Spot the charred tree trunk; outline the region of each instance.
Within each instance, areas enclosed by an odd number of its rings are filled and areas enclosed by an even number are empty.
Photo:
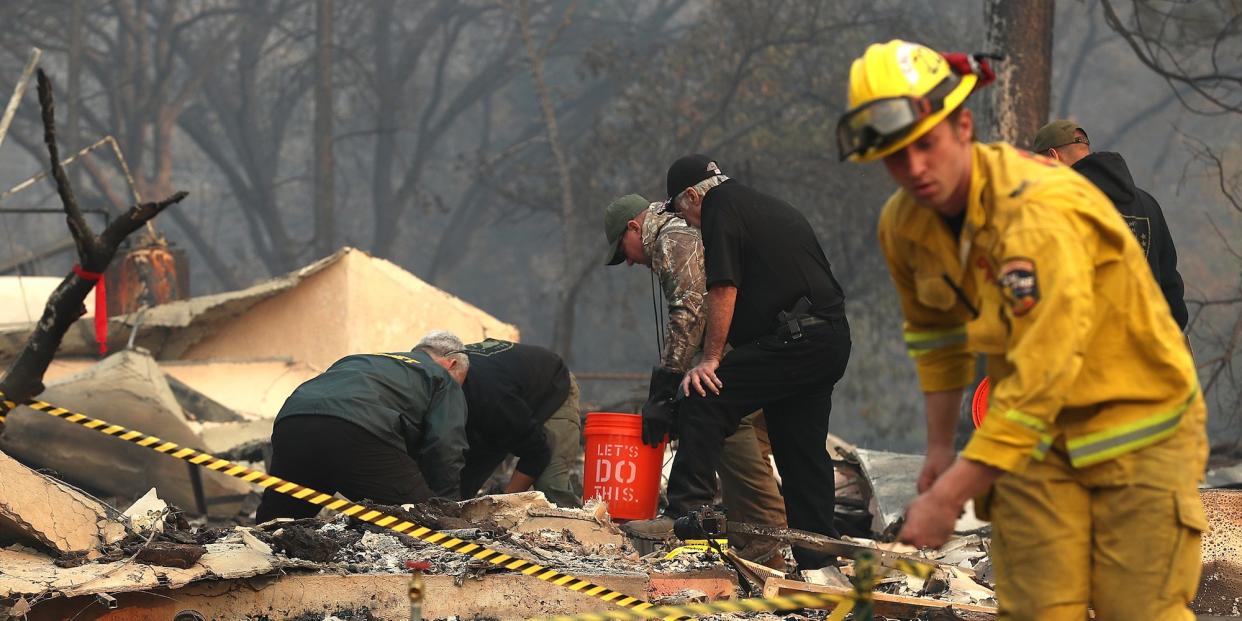
[[[98,236],[90,229],[83,217],[69,179],[61,163],[56,139],[52,85],[41,69],[38,73],[38,90],[44,128],[44,141],[47,148],[52,174],[66,215],[67,225],[75,243],[80,266],[86,272],[103,273],[115,255],[118,247],[124,240],[169,206],[182,200],[188,194],[178,192],[158,202],[134,205],[124,214],[110,223]],[[43,391],[42,379],[66,331],[85,311],[82,302],[95,285],[94,281],[86,279],[75,270],[68,275],[50,296],[40,320],[25,346],[0,380],[0,415],[18,404],[26,402]]]
[[[332,146],[333,122],[332,48],[333,40],[333,0],[317,0],[315,113],[314,124],[314,140],[315,176],[314,181],[315,245],[320,257],[330,254],[335,250],[334,199],[334,164]]]
[[[1028,147],[1037,130],[1048,121],[1050,98],[1051,64],[1054,3],[1050,0],[1032,0],[1021,2],[1001,0],[986,0],[987,43],[989,51],[1001,51],[1007,55],[1007,59],[997,64],[997,82],[989,89],[992,95],[990,139],[1004,141],[1020,147]]]

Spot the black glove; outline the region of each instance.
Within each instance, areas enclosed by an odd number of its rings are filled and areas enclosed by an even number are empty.
[[[676,407],[673,401],[678,387],[682,380],[682,374],[657,365],[653,369],[649,391],[649,397],[642,409],[642,437],[644,444],[657,448],[672,428]]]

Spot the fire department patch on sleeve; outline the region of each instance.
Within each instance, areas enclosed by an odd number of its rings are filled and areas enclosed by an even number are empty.
[[[1014,316],[1022,316],[1031,311],[1038,303],[1040,296],[1034,262],[1025,258],[1011,258],[1004,261],[999,273],[998,282],[1005,297],[1009,303]]]

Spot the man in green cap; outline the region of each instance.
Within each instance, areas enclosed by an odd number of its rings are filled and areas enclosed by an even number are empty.
[[[658,278],[668,306],[666,333],[660,355],[660,364],[653,368],[648,401],[642,409],[644,442],[657,447],[670,430],[675,412],[674,396],[684,374],[690,368],[701,347],[705,324],[704,297],[706,291],[703,246],[700,232],[675,215],[663,212],[664,202],[651,202],[636,194],[629,194],[612,202],[605,210],[604,225],[608,246],[606,264],[646,265]],[[783,500],[768,461],[770,449],[763,411],[757,411],[744,418],[737,431],[727,439],[719,474],[722,483],[724,500],[730,520],[780,527],[787,526]],[[776,546],[732,536],[731,543],[747,559],[775,566],[784,566]],[[671,532],[630,532],[641,539],[664,540]]]
[[[1034,140],[1033,151],[1067,164],[1095,185],[1111,200],[1138,241],[1143,250],[1152,273],[1164,296],[1179,327],[1184,330],[1189,319],[1184,299],[1184,283],[1177,269],[1176,249],[1160,206],[1154,197],[1136,186],[1126,162],[1118,152],[1092,152],[1087,134],[1077,123],[1064,119],[1049,122],[1038,131]]]

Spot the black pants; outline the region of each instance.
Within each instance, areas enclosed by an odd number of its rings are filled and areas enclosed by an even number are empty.
[[[480,451],[472,448],[466,451],[465,463],[461,475],[461,494],[463,499],[475,498],[482,486],[505,460],[511,454],[507,452],[489,451]]]
[[[274,428],[272,439],[272,460],[270,474],[328,494],[340,493],[351,500],[360,501],[365,499],[384,504],[403,504],[423,501],[434,495],[426,483],[416,462],[404,451],[392,446],[361,427],[338,417],[323,415],[300,415],[282,419]],[[269,488],[265,490],[256,513],[256,521],[260,523],[279,517],[302,518],[314,516],[321,508]]]
[[[755,410],[764,409],[774,458],[782,478],[782,488],[789,526],[837,538],[838,534],[833,527],[835,486],[833,466],[826,449],[832,390],[845,371],[851,347],[848,323],[843,317],[804,329],[804,339],[788,342],[773,334],[729,351],[716,372],[723,384],[722,394],[703,397],[694,392],[680,403],[677,418],[680,442],[669,479],[667,516],[677,518],[700,506],[713,503],[716,493],[716,472],[720,465],[724,439],[735,432],[742,418]],[[803,570],[821,567],[832,557],[795,548],[795,556]]]

